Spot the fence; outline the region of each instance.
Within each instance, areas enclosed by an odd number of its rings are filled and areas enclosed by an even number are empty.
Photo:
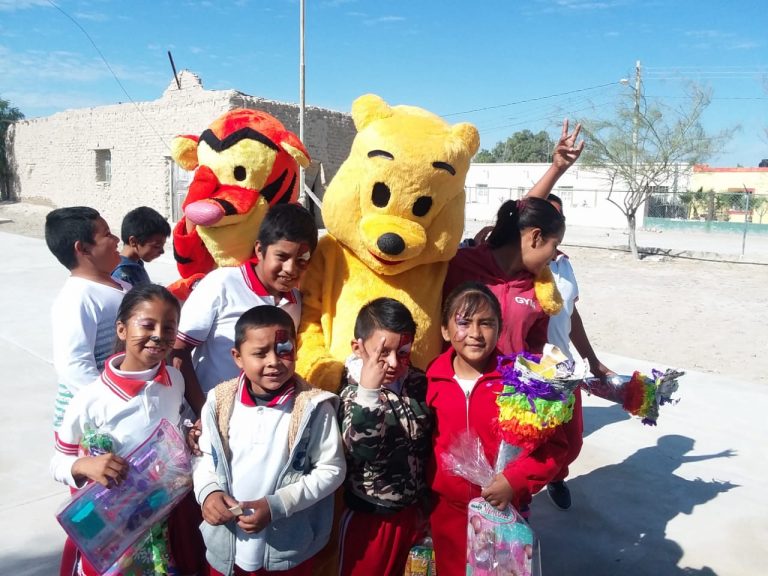
[[[749,192],[732,192],[722,193],[698,191],[696,192],[686,192],[653,194],[648,198],[646,214],[651,218],[657,218],[706,222],[719,222],[768,224],[768,195],[760,195]]]
[[[638,245],[647,248],[681,252],[712,253],[756,261],[765,261],[768,254],[768,195],[747,193],[681,192],[666,192],[652,193],[637,215]],[[613,202],[622,205],[627,192],[615,190],[610,194],[605,190],[559,186],[552,191],[562,199],[568,226],[565,242],[575,244],[614,247],[627,245],[626,218]],[[493,224],[499,206],[506,200],[522,198],[531,187],[514,187],[508,188],[475,186],[466,188],[466,209],[465,236],[471,236],[485,225]]]

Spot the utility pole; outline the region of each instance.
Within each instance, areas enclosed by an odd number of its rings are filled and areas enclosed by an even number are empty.
[[[636,61],[634,95],[634,107],[633,124],[632,143],[633,147],[632,151],[633,155],[632,159],[633,167],[633,174],[636,174],[637,170],[638,152],[638,138],[640,114],[641,80],[641,64],[639,60]]]
[[[299,138],[306,148],[305,139],[305,48],[304,44],[305,30],[305,0],[300,0],[300,59],[299,82],[300,86],[299,111]],[[303,167],[299,166],[299,178],[298,182],[299,190],[299,196],[298,200],[300,204],[306,207],[305,182],[305,173]]]

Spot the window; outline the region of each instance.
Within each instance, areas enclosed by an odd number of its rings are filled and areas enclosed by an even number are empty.
[[[489,192],[487,184],[477,184],[476,188],[477,194],[477,203],[483,203],[487,204],[489,201]]]
[[[574,203],[573,190],[573,186],[558,186],[555,190],[555,194],[560,198],[564,207],[574,207],[578,205]]]
[[[107,184],[111,182],[111,150],[107,149],[95,149],[96,159],[96,182],[108,183]]]

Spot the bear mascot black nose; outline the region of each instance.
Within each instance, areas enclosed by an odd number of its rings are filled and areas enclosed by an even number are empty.
[[[377,243],[378,248],[385,254],[394,256],[402,253],[405,249],[405,242],[398,234],[392,233],[385,233],[378,238]]]

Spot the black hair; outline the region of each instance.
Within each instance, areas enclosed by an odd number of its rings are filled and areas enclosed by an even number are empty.
[[[555,202],[560,208],[560,212],[562,213],[563,204],[562,199],[558,196],[552,193],[550,193],[547,198],[547,200],[551,202]]]
[[[243,313],[236,323],[235,332],[234,347],[239,350],[242,344],[247,339],[247,330],[271,326],[276,326],[288,330],[290,336],[294,341],[296,338],[296,332],[293,320],[289,314],[284,310],[275,306],[265,305],[261,305],[252,308]]]
[[[117,312],[116,322],[120,322],[126,324],[132,315],[136,307],[145,302],[156,300],[167,303],[174,307],[178,319],[181,307],[180,303],[176,297],[165,287],[157,284],[149,283],[138,285],[130,290],[123,298]],[[125,342],[116,337],[114,349],[114,353],[120,353],[125,351]]]
[[[509,200],[503,203],[498,212],[496,223],[488,238],[487,242],[492,249],[512,244],[519,247],[522,230],[529,228],[539,228],[543,237],[547,238],[558,235],[564,230],[565,220],[563,216],[549,201],[533,197],[520,200]]]
[[[459,313],[464,317],[470,317],[485,305],[489,306],[497,319],[500,330],[502,323],[502,318],[501,307],[498,300],[488,287],[478,282],[472,281],[468,281],[459,285],[451,291],[447,297],[443,306],[441,321],[443,327],[448,327],[449,319]]]
[[[416,324],[411,313],[407,307],[397,300],[385,297],[381,297],[371,301],[364,305],[358,313],[354,328],[354,339],[365,339],[370,337],[373,332],[379,329],[401,334],[407,334],[415,336],[416,330]]]
[[[121,229],[121,239],[124,244],[128,244],[131,236],[135,237],[139,244],[145,244],[153,235],[161,235],[168,237],[171,233],[171,229],[169,224],[163,216],[155,210],[149,207],[141,206],[128,212],[123,219]]]
[[[94,243],[94,223],[100,216],[99,212],[93,208],[81,206],[54,209],[46,215],[45,228],[45,238],[48,248],[61,264],[71,271],[78,265],[74,246],[76,241],[83,243]]]
[[[126,293],[119,307],[116,320],[123,323],[127,323],[137,306],[147,301],[158,300],[169,304],[173,306],[179,316],[181,307],[177,298],[166,288],[158,284],[150,283],[144,283],[136,286]]]
[[[315,250],[318,242],[318,230],[313,217],[307,209],[298,204],[279,204],[270,208],[266,214],[259,229],[258,240],[260,244],[260,250],[263,256],[269,246],[283,240],[300,243],[305,242],[309,244],[311,253]]]

